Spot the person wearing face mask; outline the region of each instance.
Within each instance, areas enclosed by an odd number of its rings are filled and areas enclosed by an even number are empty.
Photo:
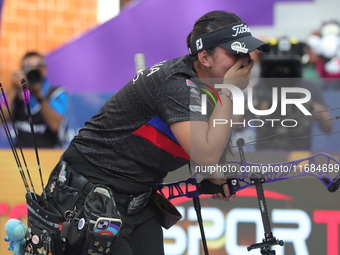
[[[73,139],[50,176],[46,191],[52,202],[65,210],[82,207],[79,201],[84,201],[90,185],[104,185],[112,191],[121,216],[122,225],[118,239],[107,248],[108,254],[125,255],[139,254],[158,255],[163,254],[162,213],[158,208],[154,199],[158,185],[168,173],[190,163],[200,166],[208,166],[226,162],[225,156],[228,146],[231,129],[230,125],[214,125],[213,119],[232,119],[232,95],[229,89],[213,89],[214,81],[231,84],[241,90],[247,87],[253,63],[249,53],[255,50],[269,51],[269,45],[253,37],[247,25],[236,14],[223,11],[212,11],[199,18],[187,38],[188,55],[158,63],[137,73],[135,77],[107,101],[97,114],[91,118]],[[58,199],[58,190],[52,188],[60,185],[77,188],[80,196],[71,206]],[[210,182],[223,187],[223,193],[214,194],[212,198],[230,201],[236,196],[230,193],[226,178],[221,176],[211,176]],[[83,244],[71,249],[84,249],[95,253],[99,247],[94,247],[93,242],[82,240]],[[91,228],[91,222],[85,215],[81,221],[70,226],[83,226],[84,222],[88,223],[87,227]],[[202,114],[202,94],[207,96],[207,114]],[[83,184],[76,182],[74,176],[81,176],[88,181]],[[60,182],[59,177],[65,170],[67,178]],[[77,215],[71,222],[83,217]],[[79,251],[69,254],[80,254]],[[66,246],[66,252],[71,248]]]
[[[55,148],[63,146],[66,128],[67,116],[69,105],[68,93],[63,87],[52,85],[47,77],[47,68],[44,56],[37,52],[28,52],[22,57],[21,64],[21,69],[16,71],[12,75],[12,88],[7,94],[8,104],[12,117],[13,124],[17,132],[16,143],[22,147],[35,147],[34,137],[35,135],[36,144],[38,148]],[[33,125],[34,135],[33,137],[32,132],[28,119],[26,107],[25,103],[22,97],[22,79],[26,79],[26,86],[30,93],[30,97],[29,101],[32,116],[31,120]],[[3,111],[7,120],[11,120],[7,111]]]

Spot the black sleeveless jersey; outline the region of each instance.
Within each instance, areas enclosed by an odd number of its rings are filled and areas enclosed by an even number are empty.
[[[73,140],[72,143],[82,155],[92,163],[99,170],[94,173],[87,172],[83,175],[100,179],[102,183],[110,182],[110,177],[119,177],[149,185],[162,181],[168,172],[173,171],[188,163],[190,159],[179,144],[169,128],[169,124],[176,122],[194,120],[207,121],[207,117],[200,112],[201,104],[200,89],[189,80],[198,77],[193,70],[188,56],[179,58],[162,62],[140,72],[127,84],[107,101],[100,111],[88,121]]]

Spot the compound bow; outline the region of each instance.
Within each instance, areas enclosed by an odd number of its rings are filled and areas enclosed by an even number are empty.
[[[275,245],[279,245],[283,246],[284,242],[275,238],[272,233],[270,223],[267,207],[262,185],[268,183],[290,179],[305,176],[313,176],[320,180],[323,185],[331,192],[335,192],[339,188],[340,182],[340,162],[335,158],[325,153],[319,153],[302,159],[286,162],[269,164],[257,163],[253,163],[246,161],[243,149],[244,143],[244,139],[238,139],[237,144],[239,149],[240,161],[230,161],[224,167],[229,187],[231,193],[235,193],[248,187],[255,186],[264,229],[264,237],[261,243],[252,244],[247,247],[248,251],[259,248],[262,255],[274,255],[276,250],[271,250],[271,246]],[[184,197],[193,198],[198,197],[202,194],[208,194],[223,193],[222,187],[212,183],[208,180],[204,179],[198,183],[200,172],[197,172],[185,180],[168,183],[163,183],[158,186],[159,192],[170,200],[180,197]]]

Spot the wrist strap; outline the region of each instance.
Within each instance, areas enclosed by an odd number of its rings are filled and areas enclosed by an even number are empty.
[[[231,101],[233,101],[233,97],[231,92],[228,92],[224,90],[219,90],[218,93],[219,95],[223,95],[229,98],[230,98]]]

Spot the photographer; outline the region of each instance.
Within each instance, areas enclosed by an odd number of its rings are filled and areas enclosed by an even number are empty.
[[[53,148],[62,146],[63,138],[65,135],[66,118],[68,110],[68,96],[64,88],[52,85],[47,78],[47,68],[45,60],[43,56],[37,52],[28,52],[23,57],[21,61],[21,69],[13,73],[12,78],[12,87],[8,94],[8,104],[13,118],[13,122],[18,134],[17,139],[21,147],[34,147],[34,140],[29,123],[25,104],[22,97],[22,88],[21,79],[27,80],[27,87],[30,92],[30,106],[32,117],[32,121],[37,147],[42,148]],[[10,120],[7,111],[4,111],[7,120]]]

